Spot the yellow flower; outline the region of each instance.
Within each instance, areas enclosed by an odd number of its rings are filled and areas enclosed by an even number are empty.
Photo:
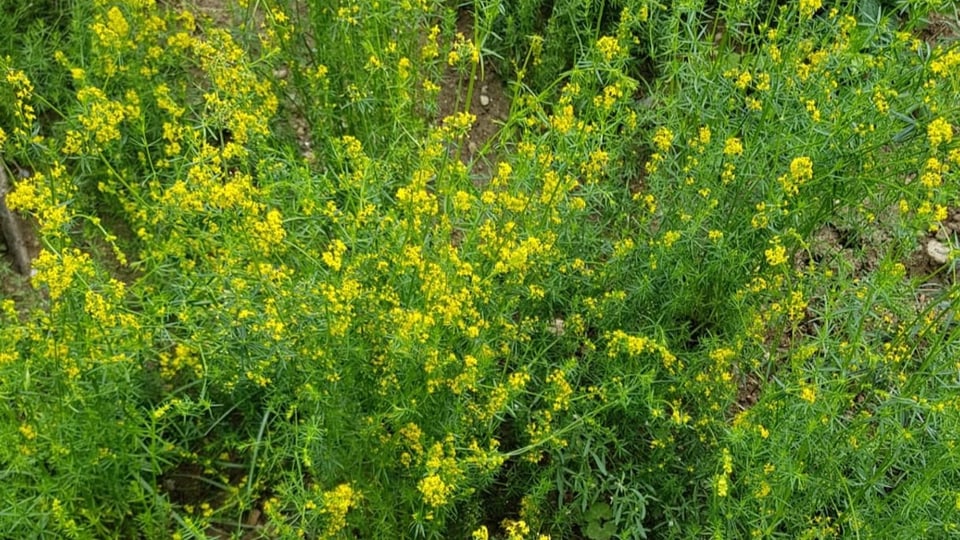
[[[728,483],[727,476],[722,474],[716,476],[715,485],[717,497],[726,497],[728,494]]]
[[[762,481],[758,489],[755,494],[756,498],[765,498],[770,494],[771,490],[771,486],[766,481]]]
[[[599,39],[596,44],[597,48],[601,53],[605,60],[609,62],[624,52],[617,39],[617,38],[610,36],[604,36]]]
[[[34,262],[34,268],[36,272],[32,279],[32,283],[38,288],[44,284],[48,287],[50,298],[57,301],[73,284],[75,277],[82,275],[90,276],[94,274],[89,255],[74,248],[64,250],[59,255],[47,250],[43,250]]]
[[[698,134],[698,138],[699,144],[704,146],[710,143],[712,137],[712,133],[710,127],[706,125],[699,127]]]
[[[813,168],[812,160],[808,157],[802,156],[792,160],[790,167],[791,175],[796,182],[799,183],[812,179],[813,173],[812,166]]]
[[[803,18],[811,18],[815,12],[821,8],[822,4],[822,0],[800,0],[800,13]]]
[[[447,501],[449,495],[452,490],[450,486],[445,483],[438,474],[431,474],[422,479],[418,484],[418,488],[422,495],[425,502],[430,506],[437,507],[444,505]]]
[[[564,105],[557,110],[554,114],[550,116],[550,120],[552,127],[561,133],[566,133],[574,127],[575,123],[575,119],[573,107],[572,105]]]
[[[253,223],[254,233],[258,241],[257,244],[264,254],[268,254],[275,250],[282,251],[282,247],[281,243],[285,237],[285,231],[282,224],[282,216],[278,210],[272,210],[267,213],[266,219]]]
[[[654,145],[661,152],[666,152],[671,148],[674,137],[674,133],[668,128],[662,126],[657,128],[653,138]],[[709,135],[706,136],[709,140]]]
[[[732,456],[730,452],[726,447],[722,451],[723,470],[725,475],[729,475],[733,473]]]
[[[92,134],[95,141],[101,145],[120,139],[121,135],[118,125],[128,116],[128,110],[119,102],[110,100],[102,90],[96,87],[85,87],[78,91],[76,95],[79,102],[84,105],[84,113],[77,116],[87,132]]]
[[[785,248],[777,242],[773,247],[765,250],[765,256],[767,261],[770,266],[777,266],[786,262],[787,260],[787,253]]]
[[[932,157],[928,158],[924,166],[924,170],[921,176],[921,183],[930,190],[942,184],[942,173],[946,168],[937,158]]]
[[[507,533],[507,540],[523,540],[530,532],[529,526],[522,520],[515,521],[506,518],[501,524],[503,528]]]
[[[28,440],[34,440],[37,436],[36,430],[31,425],[27,424],[23,424],[19,427],[19,431],[24,438]]]
[[[938,147],[942,143],[948,143],[952,140],[953,134],[953,129],[951,124],[942,118],[937,118],[928,125],[927,130],[927,134],[930,145],[934,148]]]
[[[743,147],[742,143],[740,139],[736,137],[729,137],[725,142],[723,151],[724,155],[733,156],[738,156],[742,155],[743,151]]]
[[[356,506],[360,498],[360,493],[356,491],[348,484],[341,484],[332,490],[324,492],[322,513],[327,514],[327,526],[320,538],[334,538],[346,525],[346,515],[351,508]]]

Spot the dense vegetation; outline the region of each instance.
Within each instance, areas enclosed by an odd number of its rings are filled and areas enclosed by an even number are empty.
[[[31,276],[18,276],[4,260],[0,272],[0,529],[16,538],[746,538],[940,538],[960,534],[960,291],[955,284],[960,187],[960,60],[956,11],[935,1],[478,0],[462,5],[426,0],[180,2],[145,0],[0,2],[0,158],[12,188],[5,201],[36,238]]]

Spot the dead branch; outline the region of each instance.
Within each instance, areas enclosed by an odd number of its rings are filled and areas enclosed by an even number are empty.
[[[13,256],[14,268],[20,275],[29,276],[31,264],[23,234],[21,232],[19,222],[16,217],[9,209],[6,204],[6,196],[12,188],[7,175],[5,163],[0,158],[0,231],[10,252]]]

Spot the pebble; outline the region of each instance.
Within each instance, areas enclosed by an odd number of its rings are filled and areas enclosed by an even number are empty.
[[[926,246],[926,252],[931,259],[938,264],[947,264],[951,249],[936,239],[930,239]]]
[[[490,103],[490,98],[486,95],[481,93],[480,97],[480,101],[481,105],[485,107],[489,105]]]

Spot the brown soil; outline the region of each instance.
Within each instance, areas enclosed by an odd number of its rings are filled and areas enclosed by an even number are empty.
[[[471,174],[477,184],[483,184],[491,178],[497,159],[497,147],[495,139],[503,122],[508,119],[512,99],[506,94],[503,82],[493,65],[486,62],[476,77],[472,98],[469,104],[465,103],[469,86],[469,75],[461,76],[452,67],[444,74],[442,87],[439,97],[439,119],[464,110],[476,115],[477,119],[465,140],[461,142],[460,159],[471,168]],[[473,16],[469,11],[463,10],[459,12],[456,29],[465,36],[473,36]]]
[[[927,17],[928,25],[919,32],[920,37],[928,43],[934,46],[948,43],[960,39],[960,22],[955,14],[951,15],[939,13],[933,13]]]

